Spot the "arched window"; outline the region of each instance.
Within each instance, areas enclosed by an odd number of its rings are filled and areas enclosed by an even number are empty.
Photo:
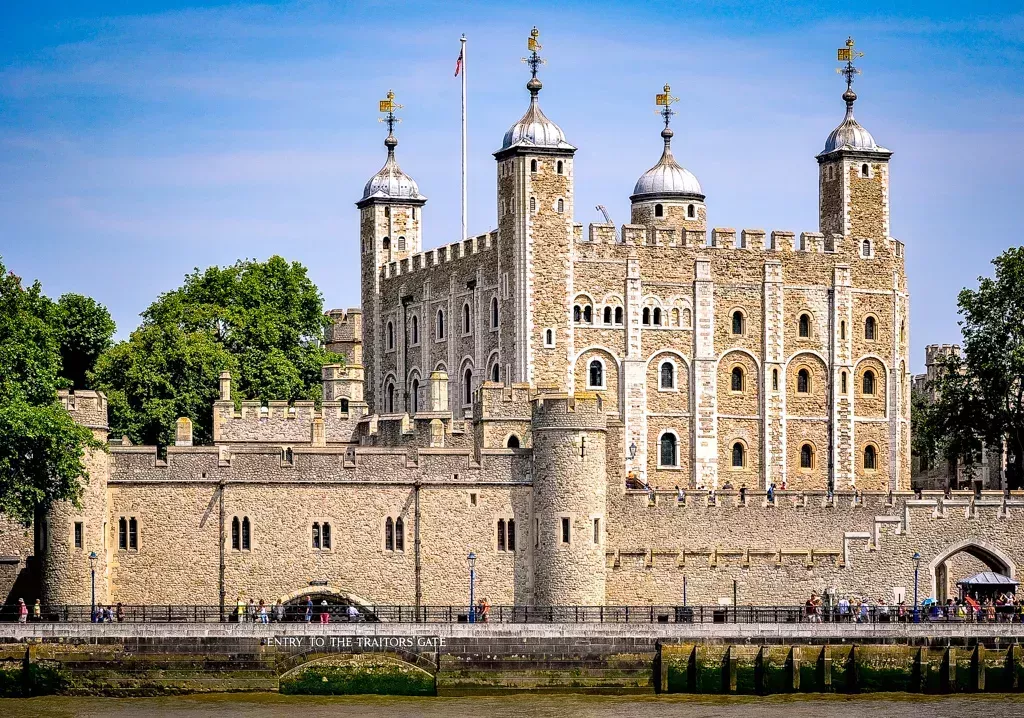
[[[404,551],[404,520],[400,517],[395,520],[395,551]]]
[[[513,434],[508,437],[506,444],[506,448],[515,449],[520,448],[520,442],[519,437]]]
[[[419,407],[418,408],[419,390],[419,380],[415,377],[411,383],[411,410],[412,414],[418,413]]]
[[[876,450],[874,446],[869,445],[864,448],[863,461],[863,468],[866,470],[875,470],[876,466]]]
[[[536,200],[534,197],[530,197],[529,202],[529,209],[531,213],[536,213]]]
[[[492,297],[491,304],[491,328],[494,329],[498,328],[499,320],[499,310],[497,297]]]
[[[841,393],[846,394],[848,389],[847,388],[847,374],[844,370],[841,374]]]
[[[593,317],[593,310],[591,305],[587,305],[583,307],[583,322],[588,324],[592,323]]]
[[[332,541],[331,536],[331,527],[328,522],[324,522],[321,529],[322,548],[326,550],[330,550]]]
[[[121,517],[118,522],[118,548],[124,550],[128,549],[127,536],[127,518]]]
[[[846,323],[844,319],[840,324],[840,339],[845,340],[846,338]]]
[[[386,335],[387,349],[390,350],[394,349],[394,328],[393,323],[389,321],[386,328]]]
[[[440,340],[444,339],[445,335],[445,325],[444,314],[443,310],[438,310],[437,315],[437,338]]]
[[[677,438],[674,433],[666,432],[661,436],[660,443],[660,465],[673,467],[678,465],[678,455]]]
[[[662,204],[656,204],[654,209],[654,213],[655,217],[662,217],[664,213]]]
[[[691,204],[688,207],[687,214],[688,218],[694,218],[695,216],[695,206]]]
[[[692,316],[691,309],[687,308],[683,310],[682,318],[682,322],[683,326],[689,327],[691,324]]]
[[[414,345],[419,343],[418,317],[414,314],[411,319],[411,338]]]
[[[560,198],[560,199],[557,200],[557,212],[559,213],[563,213],[564,211],[564,200]]]
[[[608,325],[612,323],[612,307],[606,306],[603,311],[603,318],[604,324]]]
[[[614,312],[615,316],[614,320],[615,324],[619,325],[623,324],[623,307],[616,307]]]
[[[321,537],[320,526],[319,522],[314,522],[312,525],[312,548],[317,549],[321,549]]]
[[[388,252],[390,251],[390,247],[391,245],[389,237],[384,237],[382,241],[382,247],[383,251]]]
[[[650,324],[650,308],[645,307],[642,312],[642,322],[645,326]]]
[[[660,388],[665,389],[675,389],[675,377],[674,366],[672,362],[666,361],[661,364],[660,371]]]
[[[813,468],[813,448],[808,444],[802,444],[800,451],[800,467],[804,469],[809,469]]]
[[[737,335],[743,335],[744,326],[743,328],[744,321],[744,317],[741,311],[737,310],[732,313],[732,334]]]
[[[385,524],[385,550],[390,551],[394,551],[395,541],[394,523],[391,517],[387,517]]]
[[[582,309],[579,305],[575,305],[573,309],[573,321],[577,323],[582,322]]]
[[[232,518],[231,527],[231,548],[234,550],[240,550],[241,546],[240,539],[240,522],[237,516]]]
[[[241,524],[241,550],[251,550],[251,526],[249,517],[244,517]]]
[[[471,330],[470,308],[468,303],[463,304],[463,334],[469,334]]]
[[[731,391],[738,392],[742,392],[744,389],[744,372],[742,368],[736,365],[731,372]]]
[[[656,307],[653,310],[653,324],[660,326],[662,323],[662,313],[660,308]]]
[[[810,389],[810,375],[807,369],[803,368],[799,370],[797,378],[797,393],[809,393]]]
[[[590,362],[588,369],[588,386],[591,388],[604,388],[604,367],[600,360],[595,359]]]
[[[394,413],[395,409],[395,395],[396,393],[394,383],[388,382],[386,389],[386,401],[385,410],[389,413]]]
[[[347,414],[349,410],[349,400],[346,398],[342,398],[340,401],[340,408],[342,412]]]
[[[545,347],[554,347],[554,337],[552,328],[545,330]]]
[[[861,167],[861,177],[870,177],[870,170],[869,165],[865,163]]]
[[[778,380],[778,369],[774,368],[772,371],[772,387],[773,391],[778,391],[779,387]]]
[[[862,393],[865,395],[874,395],[875,391],[875,374],[871,369],[864,372],[862,380]]]
[[[505,519],[499,519],[497,523],[497,550],[503,553],[506,549],[506,542],[505,540],[506,536]]]
[[[866,340],[872,341],[876,339],[876,331],[877,327],[875,318],[869,315],[865,320],[865,333],[864,335]]]
[[[472,403],[472,372],[471,368],[467,368],[464,374],[463,397],[463,403],[467,405]]]
[[[530,165],[530,169],[531,173],[536,173],[538,170],[538,162],[536,159],[532,159]]]
[[[398,241],[398,245],[397,247],[398,251],[405,251],[406,247],[406,240],[405,236],[399,236]]]
[[[494,382],[500,382],[500,370],[499,365],[496,361],[492,366],[491,375],[491,380]]]
[[[671,311],[671,326],[680,326],[680,314],[678,308],[673,308]]]
[[[871,257],[871,242],[867,239],[863,239],[861,247],[862,257],[867,258]]]
[[[801,314],[799,317],[799,325],[798,329],[799,337],[805,338],[809,337],[810,329],[810,318],[808,314]]]
[[[742,468],[745,464],[745,447],[741,442],[737,441],[732,445],[732,466],[735,468]]]
[[[556,164],[556,171],[559,175],[563,174],[563,163],[560,159]]]

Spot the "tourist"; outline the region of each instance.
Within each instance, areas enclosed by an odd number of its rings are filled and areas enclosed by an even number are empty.
[[[312,618],[313,610],[313,603],[311,597],[307,599],[305,618],[305,623],[310,623]]]
[[[25,603],[23,598],[19,598],[19,619],[18,619],[20,623],[26,623],[28,618],[28,608]]]
[[[257,607],[254,598],[250,598],[248,603],[247,610],[247,618],[248,622],[255,623],[257,620]]]
[[[889,622],[889,607],[883,598],[878,598],[878,620],[882,622]]]
[[[118,602],[116,608],[116,618],[117,622],[124,622],[125,618],[125,614],[123,604],[120,602]]]
[[[782,484],[781,485],[780,490],[785,491],[787,490],[788,482],[785,476],[782,480]]]
[[[815,595],[813,592],[805,603],[805,611],[806,617],[809,622],[815,622]]]
[[[677,485],[675,487],[677,494],[677,501],[681,503],[685,501],[685,494],[683,490]]]
[[[850,620],[850,601],[844,596],[838,600],[838,608],[840,621],[847,622]]]
[[[358,609],[352,604],[350,604],[347,609],[347,617],[349,622],[358,622],[360,618],[360,614]]]
[[[259,615],[260,623],[265,624],[269,623],[267,608],[264,600],[260,599],[258,607],[258,611]]]
[[[284,622],[285,607],[281,599],[278,599],[275,605],[274,610],[274,620],[277,622]]]
[[[870,622],[870,602],[868,598],[864,597],[861,602],[860,607],[860,621],[858,622],[865,623]]]
[[[723,486],[722,485],[722,490],[727,491],[732,491],[734,487],[733,486],[729,480],[727,479]]]
[[[745,484],[741,485],[739,492],[740,494],[740,500],[741,504],[746,505],[746,498],[747,488]]]
[[[488,598],[486,596],[481,600],[481,604],[480,620],[483,622],[487,622],[489,619],[490,606]]]
[[[767,491],[767,503],[774,505],[775,501],[775,496],[776,486],[775,482],[772,482],[769,487]]]
[[[897,617],[900,622],[905,622],[907,617],[906,604],[905,600],[901,597],[897,604]]]
[[[37,598],[33,606],[33,621],[41,621],[41,601]]]
[[[246,621],[246,606],[241,595],[242,594],[238,594],[236,603],[237,613],[237,621],[241,623]]]
[[[330,616],[327,602],[324,598],[321,603],[320,624],[329,624]]]

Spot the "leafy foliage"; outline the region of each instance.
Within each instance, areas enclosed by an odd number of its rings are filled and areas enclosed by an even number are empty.
[[[108,310],[93,299],[79,294],[62,294],[57,303],[57,336],[62,364],[62,374],[74,388],[90,388],[87,379],[88,373],[92,371],[99,356],[111,346],[116,326]]]
[[[964,462],[969,470],[978,462],[983,445],[1002,446],[1005,442],[1008,453],[1008,487],[1019,488],[1024,478],[1024,246],[1009,249],[994,260],[995,278],[980,278],[977,290],[963,289],[958,297],[963,346],[962,356],[950,355],[945,360],[936,387],[939,399],[928,411],[928,432],[939,438],[945,458]]]
[[[263,263],[245,259],[229,267],[213,267],[187,275],[182,287],[161,295],[142,315],[144,321],[127,342],[113,347],[100,358],[93,379],[109,395],[112,431],[127,435],[133,442],[166,444],[172,442],[176,417],[187,416],[193,420],[195,441],[208,442],[213,438],[211,405],[218,395],[218,373],[223,370],[232,371],[234,398],[297,399],[318,399],[321,391],[321,369],[324,364],[338,362],[341,358],[323,349],[322,339],[329,320],[324,316],[322,298],[301,264],[288,262],[276,256]]]
[[[27,288],[0,263],[0,512],[29,525],[36,511],[56,501],[69,500],[77,503],[81,493],[81,479],[89,479],[83,459],[86,449],[102,447],[89,429],[76,424],[59,403],[57,391],[61,384],[61,355],[58,341],[60,308],[43,295],[38,281]]]

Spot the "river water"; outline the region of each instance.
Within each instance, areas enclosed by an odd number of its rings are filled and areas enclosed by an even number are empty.
[[[173,718],[218,718],[244,714],[248,718],[309,718],[379,716],[390,718],[456,718],[484,716],[491,718],[818,718],[833,716],[841,718],[973,718],[984,714],[985,718],[1017,718],[1024,715],[1024,695],[930,696],[903,694],[876,694],[868,696],[703,698],[691,696],[646,696],[640,697],[520,695],[501,697],[449,698],[300,697],[271,694],[216,694],[212,695],[129,699],[52,697],[0,700],[3,717],[76,718],[122,717]]]

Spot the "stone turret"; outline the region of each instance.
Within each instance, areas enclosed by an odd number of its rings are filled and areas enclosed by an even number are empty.
[[[107,543],[109,461],[111,457],[103,450],[86,451],[83,459],[89,477],[83,484],[80,510],[68,502],[60,502],[51,506],[37,530],[37,548],[43,555],[42,601],[46,604],[66,604],[91,605],[91,568],[96,570],[95,592],[96,602],[109,601],[108,573],[109,553],[117,548]],[[90,429],[98,440],[105,442],[108,434],[107,399],[102,393],[93,391],[61,392],[60,401],[76,422]],[[89,556],[94,551],[96,558],[92,567]]]
[[[606,440],[606,416],[601,398],[593,393],[543,394],[535,398],[533,408],[532,437],[534,452],[533,482],[534,556],[533,605],[597,605],[603,603],[605,594]]]

